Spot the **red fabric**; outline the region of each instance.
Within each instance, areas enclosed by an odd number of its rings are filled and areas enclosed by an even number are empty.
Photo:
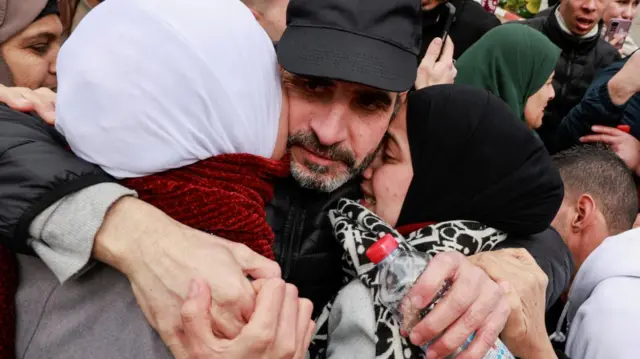
[[[430,226],[430,225],[437,224],[437,222],[423,222],[421,223],[413,224],[409,224],[396,228],[396,231],[401,234],[401,235],[406,236],[417,230]]]
[[[274,258],[272,248],[274,234],[266,221],[265,205],[273,196],[273,180],[278,177],[286,177],[289,172],[288,160],[276,161],[248,154],[228,154],[218,156],[181,168],[140,178],[123,180],[124,185],[137,191],[141,199],[155,206],[177,221],[193,228],[244,244],[256,252],[270,259]]]
[[[2,245],[0,245],[0,358],[5,359],[14,358],[15,354],[15,296],[18,281],[16,260],[14,254]]]

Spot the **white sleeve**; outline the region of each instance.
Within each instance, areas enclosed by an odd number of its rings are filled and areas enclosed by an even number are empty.
[[[630,276],[628,277],[615,277],[607,279],[597,285],[590,296],[580,307],[570,326],[566,349],[567,355],[573,359],[598,359],[605,358],[628,359],[636,359],[640,357],[640,307],[637,302],[640,297],[640,278]]]

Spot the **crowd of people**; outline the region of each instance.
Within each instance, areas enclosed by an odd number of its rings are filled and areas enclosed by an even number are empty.
[[[612,20],[635,20],[638,0],[562,0],[528,20],[504,23],[475,0],[3,0],[0,4],[0,359],[134,358],[263,359],[430,358],[482,359],[500,338],[514,357],[524,359],[563,359],[638,358],[640,314],[635,301],[640,297],[640,239],[637,177],[640,173],[640,53],[631,36],[604,39]],[[430,263],[407,292],[404,301],[421,312],[416,325],[406,330],[380,298],[381,273],[366,253],[384,235],[392,235],[402,248],[429,254]]]

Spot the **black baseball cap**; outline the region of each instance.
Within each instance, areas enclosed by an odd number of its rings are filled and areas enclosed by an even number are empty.
[[[415,81],[422,33],[422,19],[421,0],[291,0],[287,10],[287,27],[278,44],[277,50],[279,63],[285,69],[293,74],[323,77],[362,84],[389,91],[398,92],[405,91],[411,88]]]

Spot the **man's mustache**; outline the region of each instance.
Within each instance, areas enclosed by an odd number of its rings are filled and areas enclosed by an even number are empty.
[[[338,144],[330,145],[331,146],[322,145],[316,134],[311,131],[306,132],[298,132],[288,137],[287,144],[288,148],[295,146],[299,146],[311,151],[322,157],[335,161],[342,162],[349,168],[354,168],[356,164],[355,154],[350,151],[340,147]]]

